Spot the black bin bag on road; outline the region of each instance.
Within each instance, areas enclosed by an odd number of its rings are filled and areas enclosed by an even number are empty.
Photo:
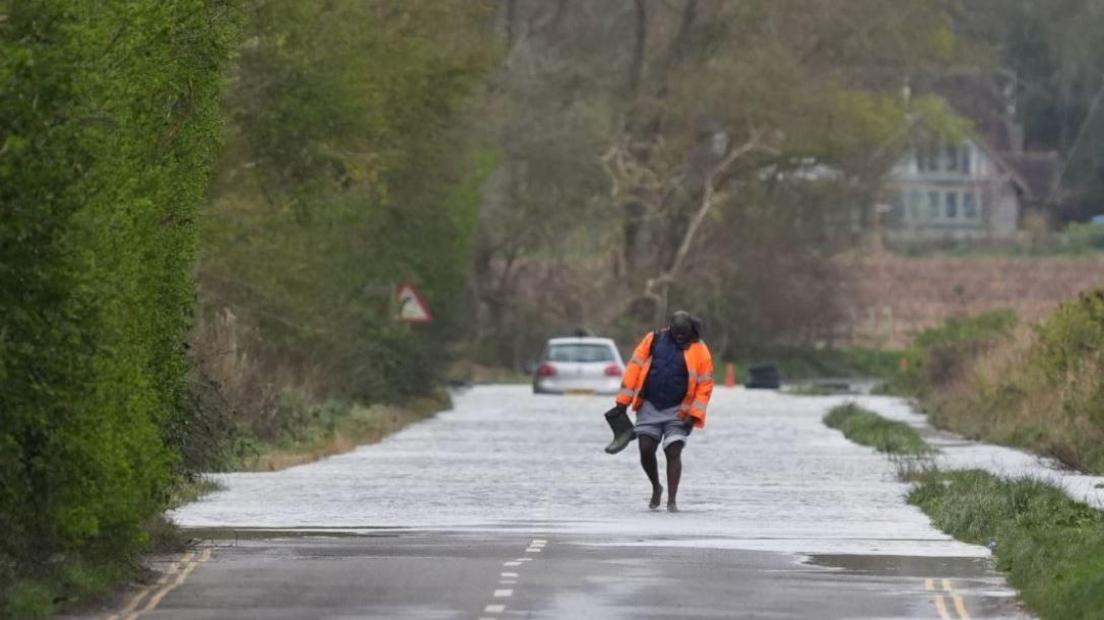
[[[776,390],[781,387],[781,376],[777,365],[770,363],[756,365],[749,368],[747,381],[745,387],[749,389],[771,389]]]

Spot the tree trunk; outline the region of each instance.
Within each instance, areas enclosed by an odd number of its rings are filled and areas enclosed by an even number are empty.
[[[630,97],[636,98],[643,73],[647,36],[647,26],[648,18],[647,13],[646,0],[634,0],[635,10],[635,35],[632,59],[630,65],[628,81],[628,90]]]

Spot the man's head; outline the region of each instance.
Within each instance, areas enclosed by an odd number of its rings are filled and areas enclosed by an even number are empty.
[[[669,323],[670,334],[675,341],[680,347],[684,347],[691,342],[695,335],[695,330],[692,316],[687,312],[679,310],[672,314]]]

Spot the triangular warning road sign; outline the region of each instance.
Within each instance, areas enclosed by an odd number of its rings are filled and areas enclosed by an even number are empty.
[[[403,284],[398,287],[396,294],[396,299],[398,307],[398,320],[411,323],[421,323],[430,322],[432,318],[428,309],[425,303],[418,294],[412,285],[408,284]]]

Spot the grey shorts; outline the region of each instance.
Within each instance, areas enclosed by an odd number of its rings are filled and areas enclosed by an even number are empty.
[[[662,442],[663,448],[680,441],[686,442],[694,426],[681,420],[677,416],[680,406],[676,405],[662,410],[657,409],[646,399],[637,413],[634,429],[636,436],[644,435]]]

